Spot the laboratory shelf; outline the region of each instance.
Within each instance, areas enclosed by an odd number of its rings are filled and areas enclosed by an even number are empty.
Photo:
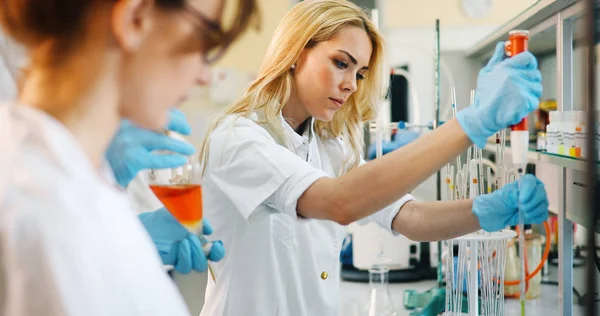
[[[588,168],[588,161],[584,159],[566,156],[544,152],[539,152],[538,159],[539,162],[548,163],[553,165],[583,172],[587,172]],[[596,170],[600,172],[600,163],[595,162]]]
[[[531,149],[528,151],[527,158],[529,163],[537,163],[539,162],[551,164],[555,166],[585,172],[588,170],[587,164],[588,164],[587,160],[579,158],[573,157],[550,153],[543,151],[538,151]],[[495,144],[489,143],[485,145],[484,150],[486,151],[495,153],[496,149]],[[510,146],[505,146],[505,155],[510,156],[512,151]],[[600,162],[595,162],[596,169],[600,174]]]

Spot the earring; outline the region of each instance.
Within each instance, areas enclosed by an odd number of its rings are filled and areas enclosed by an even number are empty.
[[[292,71],[293,70],[296,68],[296,64],[293,64],[291,67]]]

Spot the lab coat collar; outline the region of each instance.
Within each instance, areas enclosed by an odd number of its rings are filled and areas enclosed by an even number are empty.
[[[279,117],[281,122],[284,128],[286,138],[290,140],[295,149],[301,146],[306,145],[312,142],[314,137],[314,118],[310,117],[308,126],[301,135],[296,132],[284,118],[280,112]]]

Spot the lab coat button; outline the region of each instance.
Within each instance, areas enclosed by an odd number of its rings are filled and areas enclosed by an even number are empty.
[[[325,271],[324,270],[321,274],[321,278],[324,280],[326,280],[328,277],[328,273]]]

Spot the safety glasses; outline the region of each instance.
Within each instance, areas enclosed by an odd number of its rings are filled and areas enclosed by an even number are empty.
[[[199,33],[202,41],[202,49],[205,63],[212,64],[219,60],[223,56],[231,42],[228,35],[224,32],[220,23],[213,21],[205,16],[204,14],[197,9],[186,3],[184,7],[184,12],[190,21],[202,29]]]

